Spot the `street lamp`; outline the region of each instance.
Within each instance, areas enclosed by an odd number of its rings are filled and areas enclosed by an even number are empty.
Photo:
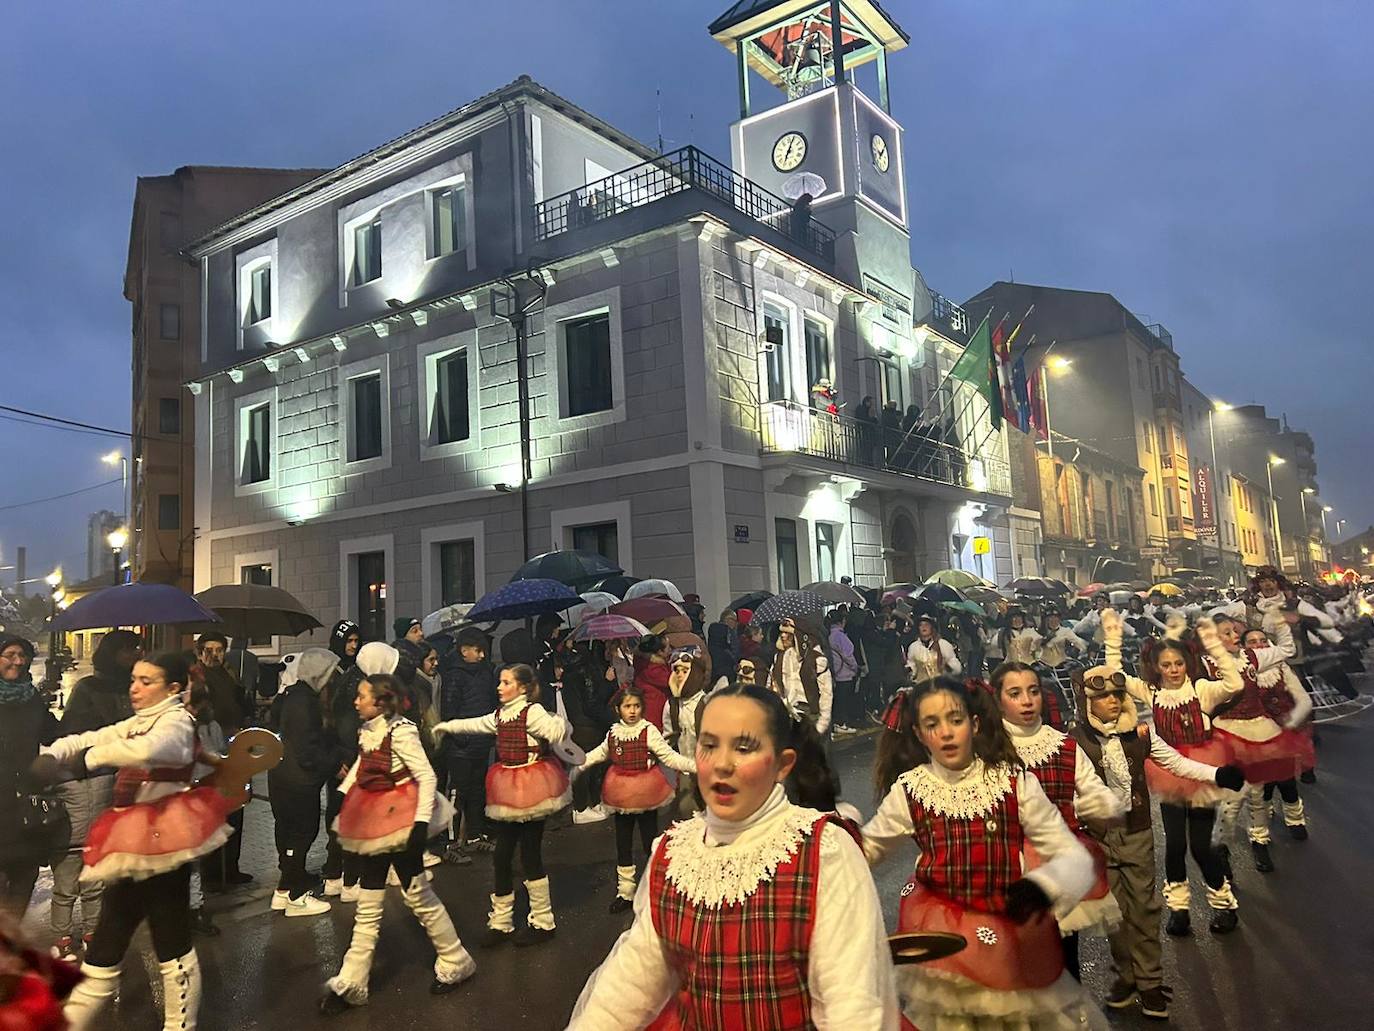
[[[117,464],[121,467],[122,511],[123,520],[127,523],[129,506],[128,501],[128,459],[122,452],[116,450],[101,456],[102,463],[113,466]]]
[[[110,532],[107,536],[107,542],[114,555],[114,585],[121,584],[122,577],[121,573],[123,557],[123,550],[128,541],[128,533],[125,528],[121,527]]]
[[[1053,468],[1053,432],[1051,426],[1049,391],[1049,380],[1047,376],[1043,381],[1042,396],[1044,404],[1048,456],[1051,460],[1051,468]],[[1054,356],[1047,359],[1045,363],[1048,371],[1064,373],[1072,366],[1072,360],[1060,356]]]
[[[1277,566],[1282,572],[1283,560],[1281,547],[1279,513],[1273,486],[1272,471],[1274,467],[1285,463],[1285,458],[1269,455],[1266,460],[1266,467],[1271,504],[1271,512],[1273,523],[1273,534]]]
[[[49,641],[44,680],[46,689],[51,693],[58,689],[61,675],[60,666],[57,660],[58,634],[54,624],[59,610],[59,605],[64,599],[64,593],[62,589],[62,572],[59,566],[44,578],[50,589]]]

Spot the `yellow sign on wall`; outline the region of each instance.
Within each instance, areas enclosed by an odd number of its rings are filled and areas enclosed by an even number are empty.
[[[972,538],[972,550],[974,555],[980,555],[989,554],[991,550],[991,543],[989,537],[976,537]]]

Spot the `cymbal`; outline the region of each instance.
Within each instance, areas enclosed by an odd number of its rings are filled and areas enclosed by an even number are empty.
[[[961,951],[967,946],[967,940],[961,935],[949,932],[917,932],[893,934],[888,937],[893,963],[897,965],[917,964],[943,958]]]

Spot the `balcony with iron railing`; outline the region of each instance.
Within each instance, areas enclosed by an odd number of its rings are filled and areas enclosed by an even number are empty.
[[[1010,466],[997,455],[969,456],[964,449],[946,442],[917,427],[908,432],[821,411],[795,401],[771,401],[760,406],[761,450],[766,453],[790,453],[828,460],[842,465],[897,474],[953,487],[1006,496],[1011,496]]]
[[[744,233],[776,246],[826,271],[833,267],[835,256],[835,233],[818,220],[690,145],[534,205],[534,239],[543,251],[555,251],[565,244],[583,249],[673,223],[699,213],[712,214]]]
[[[929,290],[932,306],[930,313],[919,323],[923,325],[929,325],[947,339],[960,343],[967,344],[969,336],[973,328],[965,310],[959,305],[933,290]]]

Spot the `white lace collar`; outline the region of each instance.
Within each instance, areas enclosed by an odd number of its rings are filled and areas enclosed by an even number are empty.
[[[525,698],[519,696],[509,702],[503,703],[498,710],[496,716],[499,722],[510,722],[516,719],[523,710],[529,707],[530,702]]]
[[[619,721],[610,728],[611,735],[620,741],[628,741],[637,738],[648,727],[653,725],[642,717],[638,722],[632,725]]]
[[[1275,665],[1254,674],[1254,678],[1257,685],[1262,688],[1273,688],[1282,678],[1284,668],[1280,665]]]
[[[967,819],[985,816],[992,812],[1011,789],[1011,771],[1003,764],[988,769],[981,759],[976,759],[963,771],[951,771],[933,762],[907,771],[898,778],[909,796],[935,814]]]
[[[815,810],[792,805],[779,784],[761,808],[746,820],[733,823],[705,813],[679,823],[666,831],[666,878],[693,903],[710,908],[740,904],[775,873],[779,866],[793,857],[822,814]]]
[[[362,723],[359,732],[359,744],[362,749],[370,751],[379,747],[390,729],[390,725],[385,715],[380,714]]]
[[[1153,704],[1163,709],[1174,709],[1184,707],[1198,698],[1191,680],[1186,680],[1180,687],[1172,689],[1160,687],[1154,690],[1152,698]]]
[[[1059,752],[1067,735],[1043,723],[1039,723],[1035,728],[1024,728],[1004,719],[1003,723],[1009,734],[1020,758],[1029,769],[1037,768],[1049,760]]]

